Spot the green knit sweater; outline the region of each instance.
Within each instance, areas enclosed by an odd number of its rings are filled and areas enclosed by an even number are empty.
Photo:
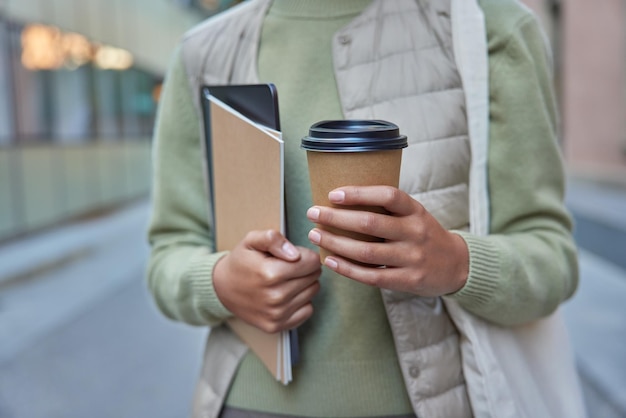
[[[490,112],[489,185],[492,235],[485,238],[462,233],[470,251],[470,272],[466,286],[453,296],[466,309],[489,320],[506,325],[528,321],[547,314],[575,291],[577,280],[575,249],[570,233],[571,223],[562,203],[563,173],[555,135],[556,118],[548,61],[540,31],[534,18],[514,1],[485,0],[480,3],[485,11],[489,44]],[[302,360],[289,387],[277,384],[253,354],[247,354],[239,368],[226,403],[236,407],[303,416],[373,416],[407,414],[410,410],[379,291],[324,271],[321,278],[322,290],[315,300],[315,315],[301,328]],[[148,275],[150,287],[161,310],[170,318],[198,325],[215,325],[230,315],[216,296],[211,282],[211,270],[222,254],[212,254],[206,221],[207,201],[204,193],[199,138],[199,119],[193,105],[181,58],[177,53],[165,84],[155,134],[153,208],[149,237],[153,248]],[[310,125],[319,120],[343,117],[333,76],[330,48],[331,35],[357,15],[371,0],[275,0],[264,22],[258,65],[260,79],[277,84],[285,143],[286,185],[289,239],[296,244],[311,247],[306,235],[312,226],[304,214],[311,203],[305,154],[298,146]]]

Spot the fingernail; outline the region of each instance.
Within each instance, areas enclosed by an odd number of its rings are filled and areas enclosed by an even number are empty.
[[[335,203],[339,203],[344,201],[345,197],[345,192],[340,190],[335,190],[337,191],[331,191],[328,196],[330,201]]]
[[[321,234],[315,229],[314,229],[309,232],[308,237],[311,242],[317,245],[318,244],[320,243],[321,239]]]
[[[298,256],[298,252],[296,248],[291,243],[287,241],[282,246],[282,251],[288,256],[293,258]]]
[[[320,209],[316,207],[310,207],[307,212],[307,216],[310,220],[315,221],[317,221],[319,218],[320,213]]]
[[[324,260],[324,265],[334,270],[338,267],[338,264],[336,260],[330,257],[326,257]]]

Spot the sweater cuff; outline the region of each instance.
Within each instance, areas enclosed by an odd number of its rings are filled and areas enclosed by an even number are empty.
[[[222,303],[214,290],[212,274],[215,266],[220,259],[229,252],[221,252],[209,254],[202,252],[195,260],[191,261],[189,268],[189,275],[191,286],[196,304],[202,310],[206,311],[213,317],[217,319],[223,320],[233,316],[233,315]]]
[[[485,310],[486,306],[490,303],[500,281],[499,268],[499,254],[496,246],[484,237],[480,237],[463,231],[451,231],[462,237],[468,246],[470,264],[469,269],[469,274],[465,286],[458,291],[450,295],[454,299],[458,301],[461,306],[473,312]]]

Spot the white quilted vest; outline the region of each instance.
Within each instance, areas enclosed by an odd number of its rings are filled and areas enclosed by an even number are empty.
[[[394,121],[409,138],[409,146],[403,153],[400,187],[421,203],[448,229],[466,229],[469,223],[469,200],[468,193],[470,154],[464,92],[452,49],[450,1],[376,0],[360,15],[334,36],[333,53],[336,79],[345,118],[384,119]],[[408,394],[419,418],[472,416],[462,372],[459,335],[441,299],[418,297],[414,295],[388,291],[382,292]],[[185,40],[183,54],[192,90],[198,92],[201,84],[238,83],[257,83],[256,60],[262,20],[270,0],[258,0],[249,2],[195,30]]]

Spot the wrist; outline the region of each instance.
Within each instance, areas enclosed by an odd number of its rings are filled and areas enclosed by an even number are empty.
[[[213,273],[217,262],[222,258],[225,253],[210,253],[209,249],[205,247],[199,247],[195,255],[187,261],[188,265],[183,278],[183,286],[190,290],[180,297],[182,303],[190,303],[186,310],[191,309],[196,311],[208,324],[212,326],[224,319],[232,316],[232,314],[222,303],[216,293],[213,281]],[[199,324],[197,320],[192,321]]]
[[[212,285],[216,299],[227,309],[230,310],[228,303],[228,266],[227,268],[229,253],[225,252],[222,257],[221,257],[215,262],[211,276]]]
[[[467,244],[463,238],[463,237],[453,232],[450,232],[453,241],[454,255],[454,260],[457,260],[454,264],[454,270],[452,275],[453,285],[453,290],[448,294],[459,292],[466,284],[468,279],[470,267],[469,254],[469,250]]]

